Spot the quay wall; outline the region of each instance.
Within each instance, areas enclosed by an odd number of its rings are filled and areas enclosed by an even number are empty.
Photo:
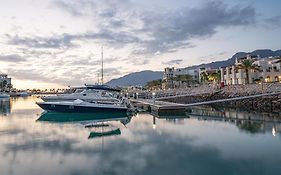
[[[163,101],[167,101],[170,102],[187,104],[192,103],[222,99],[245,96],[250,95],[265,93],[276,92],[281,91],[281,85],[279,84],[275,84],[273,89],[269,90],[265,89],[263,92],[259,91],[255,88],[252,87],[254,86],[244,86],[240,89],[242,90],[236,90],[240,88],[237,88],[234,90],[227,87],[221,90],[222,91],[212,92],[208,92],[200,94],[184,96],[174,97],[163,99]],[[266,96],[247,99],[231,101],[212,104],[212,105],[209,106],[220,107],[235,108],[265,112],[273,112],[280,113],[281,115],[281,95],[273,95],[271,96]]]
[[[249,110],[253,110],[263,112],[274,112],[281,113],[281,95],[273,95],[271,96],[266,96],[247,99],[238,100],[225,102],[217,103],[211,105],[209,106],[220,107],[226,107],[244,109]],[[225,93],[223,90],[222,92],[214,94],[207,93],[198,95],[193,95],[178,97],[174,97],[168,98],[162,101],[166,101],[170,102],[187,104],[192,103],[222,99],[230,98],[234,97],[233,93]],[[245,96],[246,94],[237,95],[236,93],[235,97],[240,96]]]

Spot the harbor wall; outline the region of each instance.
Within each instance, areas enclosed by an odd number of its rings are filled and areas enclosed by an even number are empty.
[[[281,114],[281,95],[273,95],[271,96],[266,96],[247,99],[238,100],[232,101],[222,102],[210,105],[210,106],[219,107],[226,107],[235,108],[265,112],[276,112]],[[174,97],[168,98],[162,101],[187,104],[191,103],[195,103],[199,102],[216,100],[221,99],[232,98],[234,94],[228,93],[218,93],[214,94],[207,93],[198,95],[193,95],[178,97]],[[240,96],[245,96],[244,94]],[[236,96],[234,97],[237,97],[237,93]]]

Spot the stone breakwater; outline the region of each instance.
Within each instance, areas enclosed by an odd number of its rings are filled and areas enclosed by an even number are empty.
[[[235,97],[239,97],[258,94],[267,93],[277,92],[281,92],[281,86],[280,82],[275,84],[267,84],[259,85],[261,84],[255,85],[257,84],[251,85],[240,85],[225,87],[223,89],[210,92],[201,93],[201,94],[192,95],[168,98],[163,101],[166,101],[178,103],[182,103],[186,104],[206,101],[210,101],[214,100],[231,98]],[[231,101],[212,104],[212,106],[219,107],[227,107],[243,109],[250,110],[269,112],[276,112],[281,113],[281,95],[274,95],[270,96],[266,96],[240,100]]]

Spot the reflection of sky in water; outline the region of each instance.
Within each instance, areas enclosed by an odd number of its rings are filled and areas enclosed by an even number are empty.
[[[276,137],[272,136],[272,126],[275,125],[278,129],[279,124],[267,123],[261,127],[263,131],[253,133],[238,127],[235,123],[227,122],[198,120],[194,118],[177,120],[155,119],[156,126],[153,130],[153,116],[146,114],[140,114],[132,119],[127,126],[120,125],[121,135],[88,140],[90,129],[84,127],[78,123],[59,123],[35,122],[42,110],[36,107],[32,98],[29,98],[25,101],[28,107],[27,111],[21,106],[25,100],[18,99],[12,103],[12,112],[7,116],[1,115],[0,120],[0,174],[26,174],[30,175],[35,174],[43,175],[48,174],[144,174],[264,174],[278,174],[281,170],[279,163],[281,159],[281,144],[279,130],[276,130]]]

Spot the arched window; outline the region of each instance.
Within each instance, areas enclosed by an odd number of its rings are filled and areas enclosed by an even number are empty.
[[[265,78],[265,82],[271,82],[270,76],[268,76]]]

